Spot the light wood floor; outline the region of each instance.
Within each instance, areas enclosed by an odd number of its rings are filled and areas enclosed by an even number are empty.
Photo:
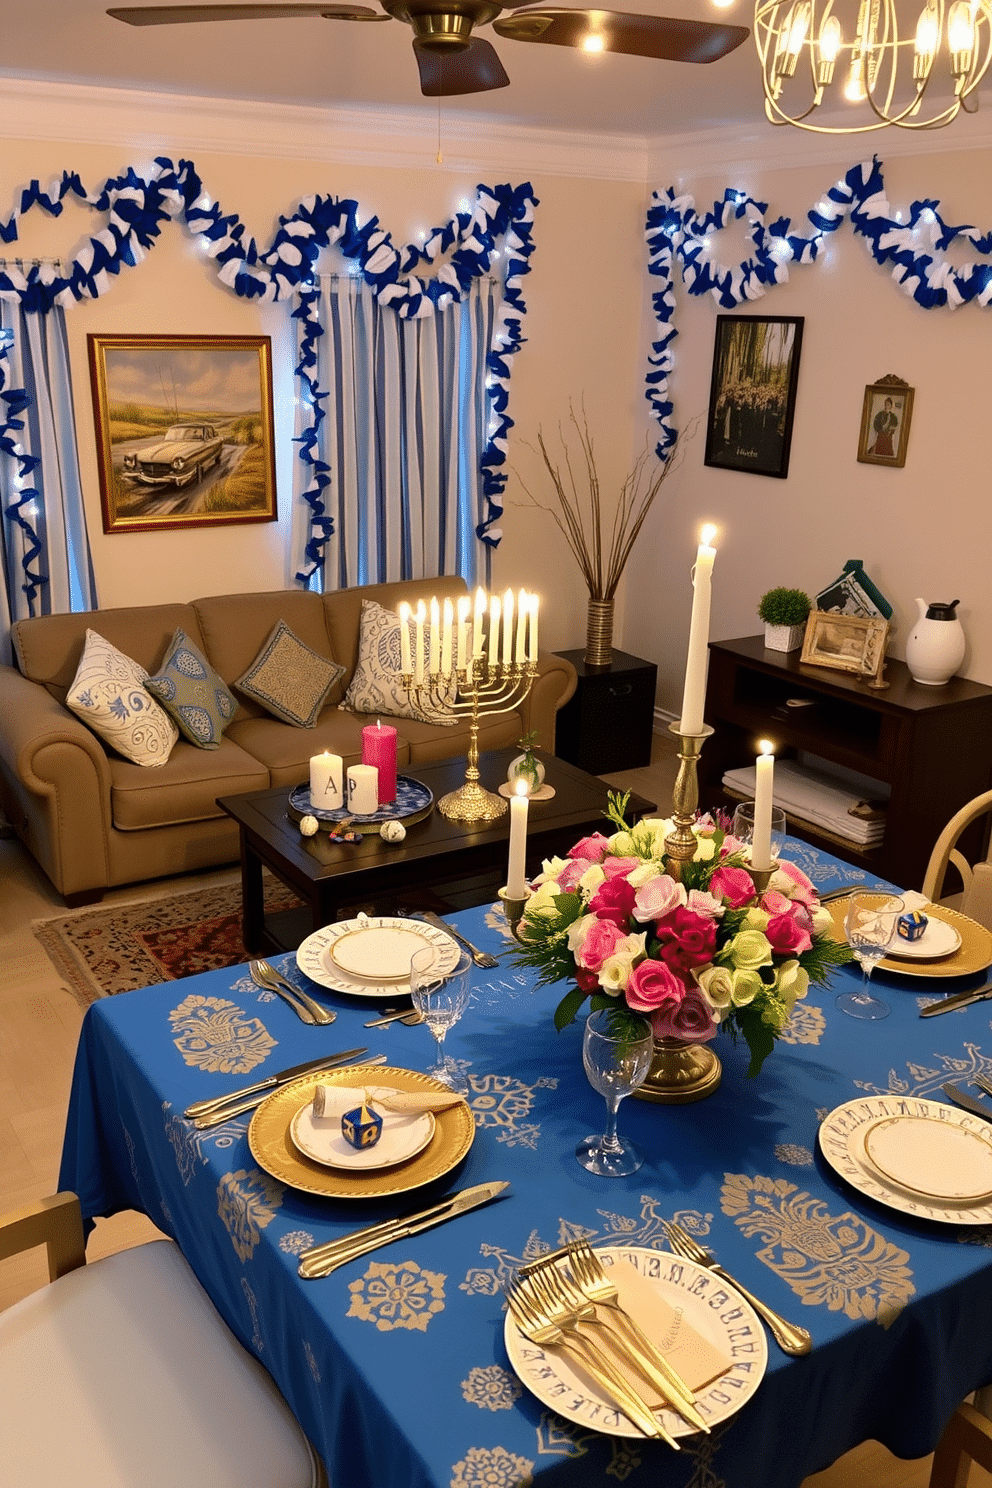
[[[0,1093],[0,1213],[14,1209],[56,1189],[59,1160],[73,1061],[83,1013],[32,934],[31,921],[66,913],[61,900],[16,840],[0,840]],[[807,1482],[806,1488],[927,1488],[929,1459],[901,1462],[877,1444],[868,1442]],[[607,778],[614,784],[635,789],[658,802],[660,813],[668,814],[675,772],[674,746],[666,736],[656,736],[651,766]],[[87,1252],[92,1259],[141,1242],[158,1233],[145,1217],[130,1213],[99,1221]],[[44,1283],[47,1275],[41,1251],[0,1264],[0,1309]],[[103,904],[132,902],[191,887],[207,887],[238,880],[235,868],[109,892]],[[975,1468],[971,1488],[989,1488],[992,1480]]]

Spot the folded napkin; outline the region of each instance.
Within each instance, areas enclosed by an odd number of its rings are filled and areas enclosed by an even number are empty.
[[[392,1087],[370,1087],[354,1088],[328,1084],[317,1084],[313,1099],[313,1113],[316,1118],[340,1117],[346,1112],[364,1104],[402,1115],[442,1111],[460,1103],[462,1098],[456,1094],[431,1091],[417,1092],[402,1091]]]

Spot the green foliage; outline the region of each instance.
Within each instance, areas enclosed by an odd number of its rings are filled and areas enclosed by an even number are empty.
[[[765,592],[758,605],[758,615],[763,622],[770,625],[791,627],[804,624],[812,608],[812,600],[803,590],[777,587]]]
[[[574,976],[575,962],[568,946],[568,927],[584,912],[582,897],[576,893],[563,893],[558,895],[546,913],[533,918],[525,914],[518,929],[519,942],[511,951],[515,963],[533,968],[538,971],[537,986],[548,985]],[[570,1021],[573,1014],[564,1021]]]
[[[618,831],[629,831],[630,829],[626,821],[626,811],[629,804],[631,791],[622,792],[610,790],[607,797],[607,808],[603,814],[609,820],[613,822]]]
[[[836,942],[828,936],[814,936],[811,948],[799,955],[798,959],[800,964],[810,977],[811,983],[822,985],[828,981],[830,967],[846,964],[854,960],[854,954],[849,945]]]

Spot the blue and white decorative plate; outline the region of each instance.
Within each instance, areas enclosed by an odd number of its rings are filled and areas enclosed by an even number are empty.
[[[397,775],[397,799],[380,807],[376,813],[354,816],[344,806],[332,810],[311,806],[309,783],[305,783],[293,789],[289,797],[289,814],[296,822],[306,815],[314,816],[322,830],[333,831],[347,819],[349,829],[365,834],[377,834],[384,821],[401,820],[409,824],[425,819],[433,811],[434,797],[429,787],[411,777]]]

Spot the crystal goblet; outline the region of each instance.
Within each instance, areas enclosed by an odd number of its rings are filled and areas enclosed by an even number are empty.
[[[905,909],[904,901],[899,897],[883,892],[859,892],[851,894],[845,917],[845,935],[862,969],[861,990],[842,993],[836,998],[836,1006],[848,1015],[863,1019],[877,1020],[889,1016],[890,1008],[885,1001],[871,994],[868,989],[871,970],[885,956],[895,937],[898,919]]]
[[[642,1166],[643,1157],[633,1144],[617,1136],[617,1118],[620,1102],[641,1085],[649,1074],[654,1052],[653,1030],[646,1019],[629,1016],[621,1020],[612,1007],[591,1013],[587,1019],[583,1039],[583,1063],[590,1084],[605,1098],[608,1115],[605,1133],[586,1137],[576,1148],[576,1156],[581,1165],[597,1175],[611,1177],[631,1175]]]
[[[431,945],[415,952],[411,960],[410,988],[413,1004],[434,1036],[437,1046],[438,1063],[426,1072],[459,1095],[466,1096],[469,1092],[468,1084],[444,1050],[444,1040],[448,1030],[461,1016],[467,1003],[472,962],[468,953],[460,949],[456,961],[445,970],[439,963],[437,949]]]

